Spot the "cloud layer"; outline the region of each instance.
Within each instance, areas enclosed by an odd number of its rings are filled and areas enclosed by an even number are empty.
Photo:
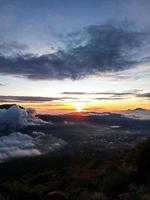
[[[38,156],[52,151],[57,150],[63,146],[66,145],[66,142],[61,139],[53,137],[52,135],[46,136],[44,133],[40,132],[34,132],[31,134],[30,135],[21,133],[19,132],[15,132],[10,134],[9,135],[0,137],[0,162],[3,162],[10,159],[22,157],[34,156]],[[47,141],[48,143],[48,145],[44,145],[46,144]]]
[[[137,108],[132,110],[130,109],[126,111],[120,113],[127,117],[130,118],[137,119],[146,120],[150,120],[150,110],[148,110],[140,108]]]
[[[35,116],[35,110],[31,108],[25,109],[22,107],[17,106],[19,105],[2,105],[0,111],[0,162],[3,162],[7,160],[20,157],[37,156],[48,153],[53,151],[58,150],[68,143],[65,142],[65,141],[50,134],[48,134],[39,131],[39,126],[40,125],[47,127],[51,127],[52,126],[51,122],[47,122]],[[38,126],[32,126],[33,130],[29,128],[28,130],[28,125],[38,125]],[[26,127],[26,129],[25,133],[21,133],[23,132],[21,131]]]
[[[7,109],[0,109],[0,128],[5,128],[7,127],[12,128],[16,128],[25,126],[30,125],[35,125],[43,124],[47,123],[40,119],[35,116],[35,110],[31,108],[25,109],[23,109],[16,105],[14,105]]]
[[[67,35],[68,43],[69,47],[63,50],[58,51],[54,53],[39,56],[35,55],[24,55],[20,54],[15,57],[5,56],[1,53],[0,58],[0,73],[8,75],[16,75],[28,78],[34,80],[57,79],[61,80],[66,78],[75,79],[80,79],[90,75],[100,75],[100,73],[111,72],[115,72],[125,70],[138,65],[142,63],[148,63],[150,59],[149,58],[149,51],[147,44],[149,40],[149,33],[147,33],[136,31],[121,25],[104,25],[93,25],[89,26],[78,32]]]
[[[49,97],[33,96],[8,96],[0,95],[0,102],[12,102],[10,103],[17,102],[33,102],[31,103],[36,102],[46,102],[57,101],[69,99],[77,99],[74,97]]]
[[[92,99],[101,100],[113,100],[126,99],[130,97],[134,97],[141,98],[149,99],[150,97],[150,93],[148,92],[144,93],[144,92],[141,91],[143,90],[128,90],[130,91],[116,92],[111,91],[113,92],[80,92],[76,91],[70,92],[64,92],[60,94],[78,96],[80,96],[78,97],[83,96],[90,95]],[[92,97],[93,96],[95,97]]]
[[[72,125],[76,123],[80,123],[85,122],[89,124],[97,124],[101,126],[100,131],[101,129],[105,136],[107,135],[102,127],[107,124],[107,131],[109,130],[121,128],[134,128],[137,130],[141,130],[145,131],[149,130],[150,111],[139,108],[132,110],[125,111],[119,114],[115,113],[105,113],[85,112],[81,118],[74,115],[64,115],[56,117],[57,116],[49,116],[48,121],[50,120],[53,122],[53,126],[47,122],[35,117],[35,111],[32,109],[25,109],[16,105],[14,106],[7,106],[7,109],[0,109],[0,128],[3,126],[3,129],[0,129],[0,158],[0,162],[4,162],[8,160],[23,157],[37,156],[60,150],[66,146],[70,140],[74,139],[73,135],[74,131],[74,126],[72,127],[73,129],[62,129],[63,127],[60,122],[64,121],[65,126]],[[41,124],[46,126],[36,126],[24,127],[22,126],[35,125],[41,125]],[[86,136],[82,133],[81,135],[86,142]],[[12,127],[13,129],[7,128]],[[89,135],[91,135],[91,130]],[[87,135],[87,132],[84,133]],[[112,129],[108,129],[110,127]]]
[[[18,43],[20,42],[14,41],[9,42],[3,41],[5,42],[0,42],[0,54],[2,54],[6,56],[14,56],[16,54],[22,54],[24,51],[25,50],[27,49],[27,46],[23,44]]]
[[[137,94],[138,97],[150,98],[150,92],[146,93],[140,94]]]
[[[15,133],[11,133],[10,135],[6,136],[4,136],[0,137],[0,162],[4,161],[6,159],[20,157],[29,156],[33,156],[40,155],[41,153],[36,147],[34,143],[34,141],[32,137],[28,135],[20,133],[21,132],[17,132]]]

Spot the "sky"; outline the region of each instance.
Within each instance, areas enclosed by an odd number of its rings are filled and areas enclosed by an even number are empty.
[[[39,113],[50,113],[54,114],[78,111],[98,112],[111,111],[116,111],[139,108],[150,109],[150,26],[149,17],[150,19],[150,0],[144,0],[66,0],[0,0],[0,103],[16,103],[28,107],[34,107]]]

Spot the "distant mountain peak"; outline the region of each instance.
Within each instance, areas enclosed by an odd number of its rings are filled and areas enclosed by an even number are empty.
[[[148,111],[146,109],[142,108],[137,108],[133,109],[129,109],[126,111]]]
[[[146,109],[142,108],[136,108],[135,111],[146,111]]]

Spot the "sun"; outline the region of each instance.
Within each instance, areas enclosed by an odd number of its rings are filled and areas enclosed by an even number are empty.
[[[72,105],[74,105],[76,111],[80,112],[83,111],[83,110],[85,106],[86,105],[82,102],[76,102]]]

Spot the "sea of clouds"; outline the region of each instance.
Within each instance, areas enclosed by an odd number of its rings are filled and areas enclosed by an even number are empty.
[[[30,135],[21,133],[22,132],[13,132],[15,133],[11,133],[6,136],[1,136],[0,139],[0,163],[4,162],[4,161],[16,158],[33,156],[37,156],[41,155],[58,150],[67,144],[65,141],[59,138],[57,138],[51,135],[46,136],[45,133],[41,132],[32,132]]]
[[[17,131],[21,128],[24,127],[31,125],[47,125],[47,124],[51,125],[51,122],[47,122],[35,116],[36,113],[34,109],[30,108],[26,109],[20,107],[16,105],[14,105],[7,109],[0,109],[0,131],[1,129],[0,136],[0,163],[4,162],[11,159],[16,159],[16,158],[32,156],[37,156],[41,155],[58,150],[67,144],[65,141],[50,134],[46,134],[43,132],[38,131],[34,131],[26,133],[22,133],[21,131]]]
[[[36,111],[30,107],[26,109],[16,105],[8,107],[3,107],[0,111],[0,163],[4,162],[8,160],[15,159],[23,157],[29,157],[38,156],[57,151],[61,150],[68,144],[65,140],[55,136],[50,132],[51,128],[49,128],[55,125],[55,124],[43,120],[36,116]],[[90,113],[82,114],[86,116],[84,117],[93,115],[93,117],[87,119],[91,119],[93,123],[107,122],[106,125],[109,121],[110,131],[109,139],[112,144],[113,138],[113,130],[115,133],[115,138],[118,131],[114,131],[122,126],[124,126],[127,128],[129,122],[129,128],[131,125],[130,120],[134,119],[138,119],[140,124],[141,120],[150,119],[150,111],[139,108],[133,110],[128,110],[117,114],[113,113]],[[104,138],[108,141],[107,136],[109,134],[104,134]],[[106,130],[102,130],[102,134],[107,132]],[[67,121],[71,126],[72,121]],[[124,120],[124,117],[127,117],[128,120]],[[93,133],[92,132],[92,137],[95,137]],[[86,138],[84,134],[84,141]],[[100,126],[100,131],[102,128]],[[103,140],[102,144],[105,142]],[[29,127],[34,126],[31,128]],[[91,139],[91,133],[90,136]],[[127,136],[128,140],[128,134]]]
[[[141,108],[137,109],[139,108],[132,110],[128,110],[120,113],[129,118],[144,120],[150,120],[150,110],[140,109]]]

